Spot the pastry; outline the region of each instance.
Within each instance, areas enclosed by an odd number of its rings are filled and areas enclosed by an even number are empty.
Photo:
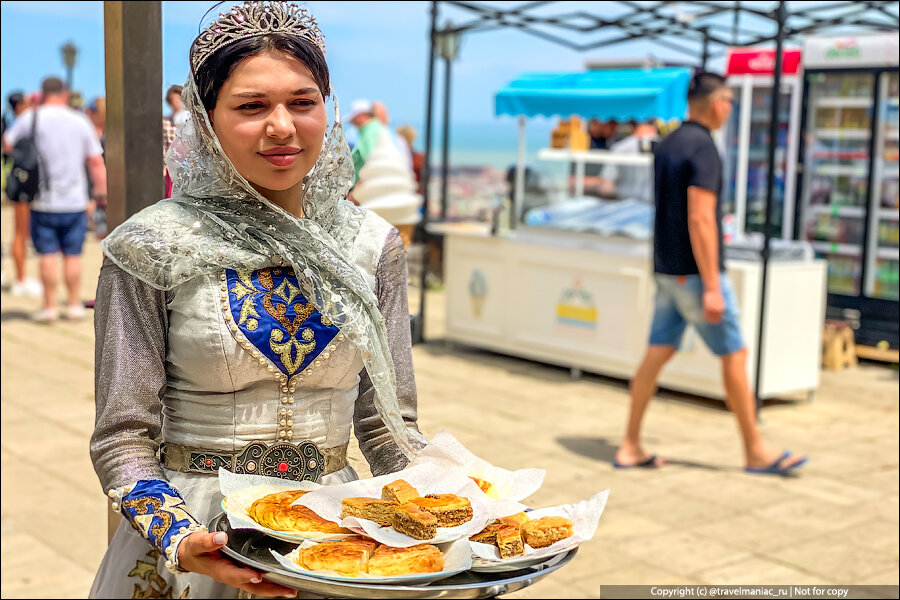
[[[496,519],[495,523],[498,523],[508,525],[513,525],[519,528],[523,525],[530,520],[525,512],[521,512],[513,515],[508,516]]]
[[[495,498],[497,497],[492,483],[482,479],[471,476],[468,478],[472,479],[485,494]]]
[[[297,564],[311,571],[327,570],[334,571],[344,575],[353,576],[366,572],[369,560],[374,552],[358,542],[326,542],[300,549],[297,558]]]
[[[394,502],[390,502],[373,498],[361,497],[344,498],[341,502],[342,507],[341,514],[342,518],[349,516],[370,520],[375,522],[382,526],[391,526],[393,523],[393,515],[395,510],[398,505]]]
[[[284,531],[311,532],[319,532],[333,534],[348,534],[352,533],[349,529],[343,528],[337,524],[322,517],[307,507],[298,505],[291,506],[275,512],[276,523],[280,525],[279,530]]]
[[[333,543],[339,543],[347,545],[352,545],[366,550],[370,558],[377,547],[380,546],[380,543],[370,538],[360,535],[353,535],[343,539],[338,542],[330,542]]]
[[[438,520],[438,527],[452,527],[464,524],[473,518],[473,512],[470,501],[466,498],[450,494],[431,494],[421,498],[417,498],[411,502],[434,515]]]
[[[419,492],[407,482],[401,479],[393,482],[384,486],[382,490],[382,499],[386,501],[395,502],[399,504],[404,504],[420,497]]]
[[[516,556],[520,556],[524,554],[524,547],[521,533],[519,528],[513,525],[503,525],[495,532],[495,542],[501,558],[505,559]]]
[[[414,503],[406,503],[396,508],[394,513],[393,526],[397,531],[415,539],[426,540],[435,537],[438,520],[433,514],[422,509]]]
[[[522,534],[526,543],[533,548],[539,548],[548,546],[558,541],[573,536],[573,526],[570,520],[562,517],[552,516],[528,521],[522,527]]]
[[[490,544],[495,544],[497,532],[504,526],[495,522],[486,526],[483,530],[470,537],[469,540],[476,542]]]
[[[248,516],[261,525],[277,531],[296,532],[316,532],[336,534],[350,534],[350,530],[341,527],[336,523],[323,518],[307,507],[290,504],[307,492],[303,491],[291,491],[270,494],[253,502],[248,510]]]
[[[398,548],[382,545],[377,548],[368,563],[368,574],[385,576],[440,572],[444,567],[444,559],[442,553],[437,547],[430,544],[421,544],[407,548]]]

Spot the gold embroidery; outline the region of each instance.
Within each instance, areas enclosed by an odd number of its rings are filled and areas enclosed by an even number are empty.
[[[184,520],[194,522],[193,518],[184,508],[184,501],[180,498],[171,496],[163,493],[164,502],[152,497],[147,497],[122,501],[122,509],[133,509],[138,513],[134,518],[135,525],[145,538],[149,539],[153,536],[155,546],[161,550],[164,535],[170,528],[173,522]],[[161,522],[154,525],[154,520],[157,516]]]
[[[160,551],[152,548],[145,557],[150,560],[137,560],[135,566],[128,574],[128,577],[136,577],[146,582],[144,587],[137,583],[134,584],[133,599],[146,599],[153,598],[170,599],[174,598],[172,586],[168,586],[166,581],[157,570],[161,555]],[[178,598],[190,598],[190,587],[188,584]]]
[[[283,329],[273,328],[270,334],[269,346],[278,355],[289,376],[297,372],[308,354],[314,351],[316,347],[314,331],[308,327],[299,331],[316,310],[311,301],[304,304],[298,298],[302,298],[300,290],[286,277],[282,279],[279,285],[275,287],[275,276],[280,276],[285,272],[280,269],[261,269],[255,273],[263,290],[257,289],[252,280],[252,272],[244,270],[237,271],[238,279],[230,290],[236,300],[241,303],[237,323],[244,326],[250,331],[255,331],[259,326],[260,315],[254,305],[256,298],[262,295],[262,305],[268,315],[276,320]],[[295,315],[292,320],[287,317],[288,308],[293,308]],[[322,323],[330,326],[331,322],[322,318]],[[274,304],[276,298],[281,299],[283,303]],[[297,339],[298,330],[302,339]]]
[[[286,343],[280,343],[284,335],[281,330],[275,329],[271,332],[270,346],[275,353],[278,354],[287,370],[288,374],[291,375],[297,371],[307,355],[315,348],[315,342],[301,343],[292,335]],[[291,359],[291,350],[293,347],[296,351],[296,359]]]

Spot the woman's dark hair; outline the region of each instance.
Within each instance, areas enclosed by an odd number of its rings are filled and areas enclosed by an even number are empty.
[[[328,67],[322,52],[315,44],[302,38],[277,33],[242,39],[223,47],[208,57],[194,75],[199,94],[205,109],[209,112],[215,108],[220,90],[234,69],[241,61],[268,51],[279,51],[290,55],[305,64],[310,71],[324,98],[331,94]]]

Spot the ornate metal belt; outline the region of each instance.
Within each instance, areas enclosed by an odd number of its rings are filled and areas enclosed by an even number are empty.
[[[310,440],[296,443],[288,442],[267,443],[263,442],[253,442],[238,452],[215,451],[195,448],[165,442],[159,448],[159,459],[163,467],[180,472],[215,473],[221,466],[235,473],[263,475],[299,481],[318,481],[322,475],[337,471],[345,467],[347,463],[346,456],[348,444],[322,450]]]

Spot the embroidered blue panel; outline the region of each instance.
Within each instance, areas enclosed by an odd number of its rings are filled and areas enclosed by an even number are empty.
[[[250,343],[285,375],[291,377],[305,369],[328,345],[339,332],[338,328],[319,312],[301,293],[293,269],[273,267],[251,272],[226,269],[226,279],[230,308],[234,322]]]
[[[168,547],[171,537],[179,532],[180,528],[201,524],[189,513],[181,495],[165,480],[139,480],[131,491],[121,500],[121,513],[141,535],[162,552]]]

